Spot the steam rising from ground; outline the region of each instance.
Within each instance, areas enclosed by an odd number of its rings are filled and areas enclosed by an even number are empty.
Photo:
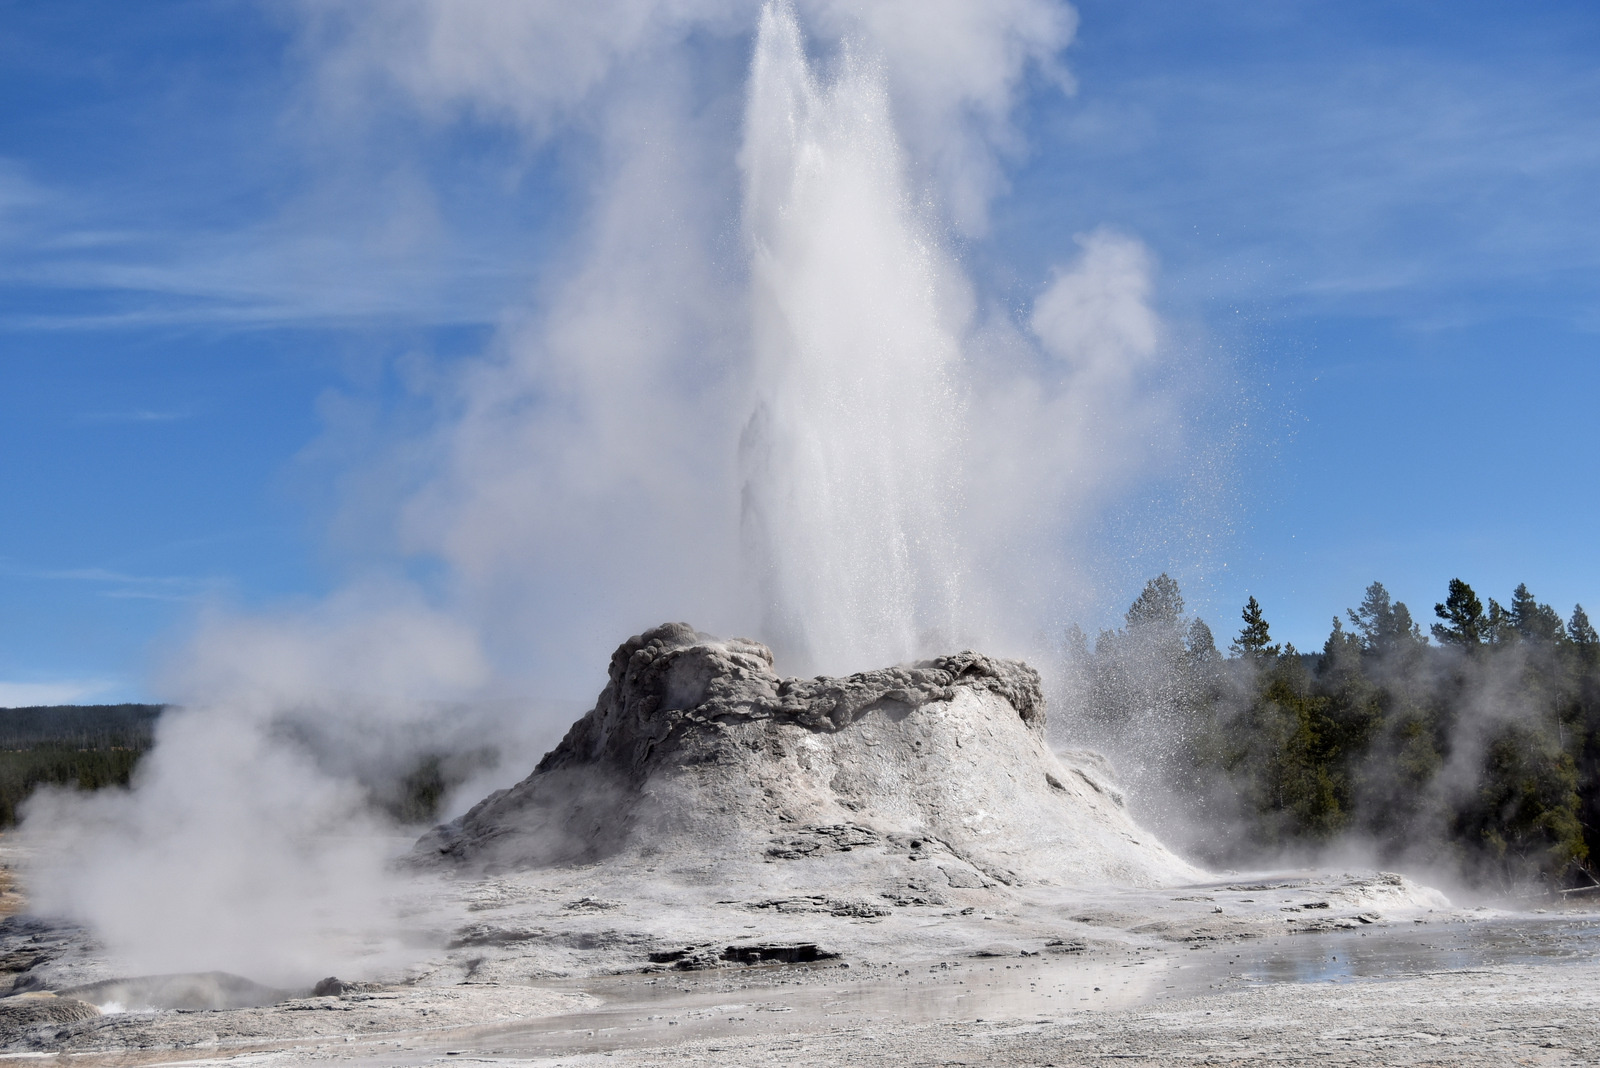
[[[212,621],[182,659],[173,693],[187,709],[168,718],[131,794],[41,799],[26,825],[47,848],[31,879],[39,908],[81,916],[145,969],[236,967],[273,979],[331,971],[324,931],[360,917],[381,932],[384,866],[371,785],[431,748],[535,738],[571,717],[519,706],[515,718],[485,710],[484,696],[517,685],[571,696],[595,691],[612,644],[664,618],[766,639],[787,671],[841,672],[970,645],[1016,654],[1057,621],[1072,575],[1061,563],[1106,495],[1176,454],[1177,398],[1152,386],[1169,351],[1151,305],[1152,257],[1136,240],[1108,230],[1084,236],[1026,315],[989,312],[960,267],[950,238],[979,240],[1016,137],[1009,114],[1027,84],[1067,85],[1057,62],[1076,25],[1073,9],[1054,0],[755,4],[738,0],[616,0],[584,5],[483,0],[413,0],[377,5],[332,1],[305,5],[316,110],[338,129],[360,127],[397,108],[444,125],[466,118],[515,128],[535,151],[572,152],[591,176],[581,224],[528,311],[514,312],[489,352],[444,378],[434,429],[405,445],[413,487],[377,509],[399,555],[438,563],[438,583],[356,589],[299,615]],[[751,47],[748,84],[718,82],[717,54]],[[520,753],[498,772],[503,784],[528,770]]]
[[[450,697],[481,690],[487,668],[468,627],[389,593],[354,588],[305,613],[212,620],[165,684],[184,707],[165,713],[157,723],[156,744],[140,764],[132,792],[46,792],[31,801],[25,829],[39,854],[28,879],[37,910],[84,918],[139,971],[172,972],[225,966],[273,983],[300,984],[324,974],[331,957],[376,967],[396,959],[399,925],[388,897],[388,859],[411,844],[380,811],[385,792],[413,769],[420,753],[469,753],[489,737],[512,763],[525,767],[550,740],[525,704],[514,719],[490,703],[459,704]],[[462,782],[458,808],[503,783],[503,776]]]

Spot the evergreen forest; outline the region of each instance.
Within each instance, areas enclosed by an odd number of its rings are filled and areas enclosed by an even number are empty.
[[[0,708],[0,828],[15,826],[22,816],[24,801],[40,787],[59,787],[86,790],[128,786],[141,757],[153,746],[156,722],[168,706],[147,704]],[[476,772],[497,765],[500,753],[491,747],[475,747],[459,752],[426,751],[406,754],[395,767],[384,764],[351,771],[373,808],[402,826],[434,823],[448,794]],[[305,737],[288,725],[279,725],[283,738],[301,743],[304,753],[311,754],[337,747],[329,740]]]
[[[1425,624],[1374,581],[1358,605],[1334,620],[1321,652],[1304,653],[1274,640],[1264,607],[1250,597],[1224,653],[1206,622],[1186,615],[1179,585],[1165,574],[1151,580],[1125,614],[1123,626],[1101,632],[1092,643],[1077,626],[1067,632],[1061,702],[1069,736],[1110,754],[1133,790],[1142,818],[1207,864],[1237,865],[1351,855],[1450,874],[1472,884],[1506,892],[1594,885],[1590,858],[1600,857],[1600,637],[1580,605],[1566,619],[1520,584],[1504,606],[1456,578]]]
[[[159,705],[123,704],[91,706],[55,706],[0,709],[0,828],[16,824],[22,802],[40,785],[70,786],[88,790],[127,785],[140,756],[152,745],[154,724],[164,707]]]

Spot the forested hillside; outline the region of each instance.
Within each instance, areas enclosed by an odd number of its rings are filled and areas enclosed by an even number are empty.
[[[1463,581],[1452,580],[1427,629],[1376,581],[1358,605],[1334,620],[1321,652],[1308,655],[1274,641],[1265,610],[1252,596],[1224,655],[1204,621],[1186,616],[1178,584],[1164,574],[1150,581],[1119,627],[1090,640],[1076,627],[1067,634],[1063,701],[1069,735],[1110,751],[1159,828],[1212,863],[1240,864],[1287,856],[1308,858],[1331,847],[1358,846],[1384,860],[1443,866],[1474,882],[1503,889],[1590,884],[1589,858],[1600,855],[1600,638],[1580,605],[1566,619],[1519,585],[1506,605],[1483,599]]]
[[[155,723],[168,705],[123,704],[119,705],[0,708],[0,828],[16,825],[25,799],[37,788],[50,785],[92,790],[113,786],[127,786],[141,757],[153,745]],[[456,752],[430,750],[412,754],[408,763],[355,770],[350,775],[363,788],[373,808],[401,825],[427,824],[438,818],[440,805],[451,792],[476,773],[497,763],[499,750],[476,746]],[[319,748],[317,740],[286,724],[279,728],[284,737],[302,741],[309,760]],[[325,752],[331,745],[324,739],[319,746]]]
[[[121,704],[94,706],[55,706],[0,709],[0,827],[15,825],[21,802],[38,786],[48,784],[91,789],[127,784],[141,754],[152,745],[154,724],[164,705]]]

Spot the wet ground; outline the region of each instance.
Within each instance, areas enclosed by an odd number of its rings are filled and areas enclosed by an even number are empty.
[[[1600,915],[1466,919],[1254,939],[1225,946],[1149,948],[1111,956],[1064,954],[851,966],[841,962],[592,979],[570,984],[604,1002],[597,1011],[397,1041],[371,1053],[373,1063],[427,1063],[439,1057],[542,1058],[669,1047],[708,1041],[744,1040],[822,1030],[870,1033],[909,1025],[958,1022],[1050,1024],[1087,1010],[1123,1012],[1161,1003],[1283,985],[1372,983],[1510,967],[1600,964]]]

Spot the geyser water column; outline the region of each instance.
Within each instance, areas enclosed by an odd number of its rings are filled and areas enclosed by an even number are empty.
[[[793,13],[786,4],[770,4],[761,19],[749,86],[743,151],[744,221],[751,265],[755,399],[741,442],[743,523],[767,635],[793,670],[841,672],[923,656],[949,640],[957,625],[963,569],[957,531],[963,495],[964,396],[961,389],[959,332],[971,299],[912,197],[883,78],[869,59],[847,45],[830,81],[812,72]]]

